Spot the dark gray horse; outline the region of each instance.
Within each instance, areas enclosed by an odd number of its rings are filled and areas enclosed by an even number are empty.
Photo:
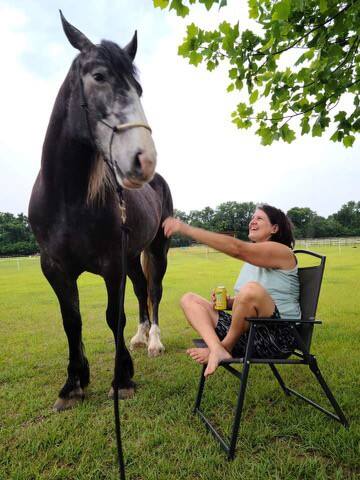
[[[161,224],[165,217],[172,214],[172,200],[168,185],[160,175],[155,174],[156,153],[150,130],[140,102],[141,90],[133,63],[137,48],[137,33],[124,49],[109,41],[102,41],[100,45],[95,45],[61,15],[64,31],[69,41],[81,53],[75,58],[56,99],[43,146],[41,168],[33,188],[29,209],[29,221],[40,247],[42,270],[58,297],[69,346],[68,377],[54,406],[57,411],[68,408],[84,397],[84,388],[89,384],[89,366],[84,350],[77,284],[77,277],[86,270],[104,277],[108,295],[106,321],[116,337],[119,312],[121,269],[121,249],[122,215],[116,190],[117,183],[124,187],[123,196],[126,206],[126,226],[130,230],[127,253],[128,273],[138,299],[140,323],[138,332],[132,340],[130,345],[148,344],[149,356],[158,355],[164,348],[161,342],[158,324],[158,309],[162,294],[162,280],[166,270],[169,241],[164,237]],[[121,326],[120,351],[119,396],[123,398],[132,395],[134,391],[132,359],[125,345],[123,336],[125,316]],[[152,324],[151,329],[148,307],[148,295],[152,305]],[[141,266],[140,256],[143,250],[146,268]]]

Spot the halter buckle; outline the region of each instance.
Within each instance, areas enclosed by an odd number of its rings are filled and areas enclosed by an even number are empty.
[[[127,217],[126,214],[126,205],[124,199],[121,199],[119,202],[120,213],[122,222],[124,225],[126,222]]]

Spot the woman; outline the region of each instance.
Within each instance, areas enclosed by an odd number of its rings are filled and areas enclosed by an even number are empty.
[[[247,242],[224,235],[189,226],[180,220],[170,217],[163,222],[164,233],[168,237],[176,233],[186,236],[245,262],[234,287],[235,296],[227,298],[227,309],[232,309],[232,316],[224,311],[215,310],[215,297],[213,292],[211,302],[193,293],[186,293],[181,300],[181,306],[188,321],[201,336],[209,348],[192,348],[187,351],[190,356],[199,363],[208,365],[203,375],[208,376],[214,372],[221,361],[236,356],[244,356],[249,325],[245,318],[250,317],[292,318],[297,319],[301,317],[299,302],[299,283],[296,258],[293,252],[294,240],[291,222],[281,210],[266,204],[258,206],[249,224],[249,238],[251,242]],[[290,355],[295,345],[295,339],[289,327],[275,323],[273,325],[259,327],[255,339],[253,355],[286,357]]]

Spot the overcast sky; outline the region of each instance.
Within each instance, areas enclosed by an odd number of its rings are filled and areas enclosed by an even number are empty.
[[[0,212],[26,213],[32,186],[40,165],[42,142],[56,94],[76,54],[63,33],[58,12],[60,7],[66,18],[97,44],[103,38],[115,41],[123,46],[131,39],[134,29],[138,30],[139,47],[136,60],[144,93],[142,103],[151,126],[158,153],[158,171],[167,179],[173,194],[175,208],[186,211],[209,206],[213,208],[225,201],[247,201],[271,203],[285,210],[295,206],[312,208],[320,215],[327,216],[341,208],[343,204],[351,200],[359,201],[360,155],[360,141],[356,141],[352,149],[347,149],[328,140],[330,133],[321,138],[301,137],[291,145],[280,143],[264,148],[254,132],[238,130],[231,122],[230,114],[238,100],[237,94],[226,94],[227,78],[225,69],[210,73],[205,70],[188,65],[187,61],[177,55],[177,47],[184,36],[185,26],[192,21],[208,28],[225,18],[231,22],[241,19],[241,25],[247,24],[247,7],[245,1],[229,0],[229,7],[209,14],[203,7],[195,10],[194,14],[184,20],[166,12],[153,8],[151,0],[29,0],[0,0],[0,42],[2,65],[0,79],[0,168]]]

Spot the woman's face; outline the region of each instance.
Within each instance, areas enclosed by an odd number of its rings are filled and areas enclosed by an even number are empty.
[[[272,234],[278,232],[278,225],[272,225],[268,217],[264,211],[260,209],[256,209],[249,224],[249,232],[248,237],[251,241],[256,242],[262,242],[266,241],[270,239]]]

